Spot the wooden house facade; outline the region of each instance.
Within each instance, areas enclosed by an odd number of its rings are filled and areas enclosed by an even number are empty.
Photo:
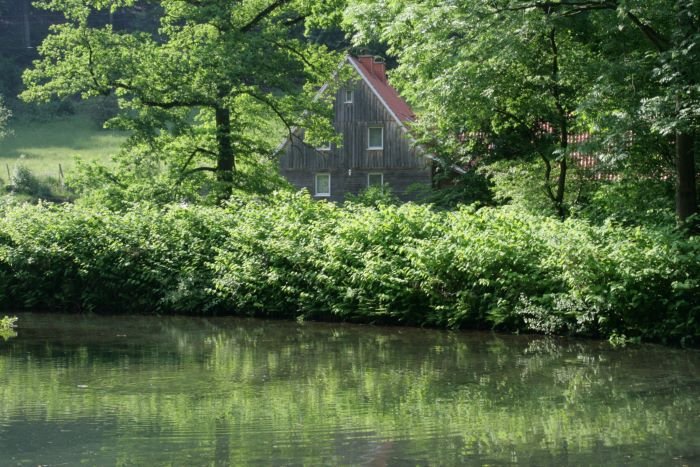
[[[303,143],[303,130],[299,130],[296,137],[285,142],[281,149],[279,164],[281,174],[298,189],[306,188],[314,198],[342,202],[348,193],[356,194],[371,185],[389,186],[392,193],[403,200],[410,200],[412,196],[409,187],[415,184],[431,185],[432,159],[412,142],[407,132],[407,124],[415,118],[409,106],[387,82],[384,63],[371,56],[349,57],[345,59],[359,77],[351,86],[337,90],[334,102],[334,128],[344,137],[341,147],[334,144],[319,148]]]

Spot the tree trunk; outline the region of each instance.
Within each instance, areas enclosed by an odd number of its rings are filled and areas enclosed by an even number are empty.
[[[29,16],[30,6],[31,0],[25,0],[23,3],[23,13],[24,31],[24,35],[25,47],[28,49],[32,47],[31,42],[31,29],[30,25]]]
[[[557,101],[557,107],[559,114],[560,123],[559,146],[561,152],[559,164],[559,173],[557,185],[556,202],[558,213],[561,219],[565,218],[567,214],[564,201],[567,171],[568,167],[567,165],[568,133],[568,122],[566,113],[563,107],[559,101]]]
[[[224,195],[230,195],[232,189],[233,175],[235,168],[235,157],[232,145],[231,134],[231,121],[230,110],[221,106],[216,106],[215,109],[217,152],[217,163],[216,172],[217,180],[223,184]]]
[[[676,189],[676,213],[681,223],[683,223],[692,215],[698,213],[695,163],[694,140],[694,135],[680,132],[676,133],[676,170],[677,174]]]
[[[675,196],[676,214],[680,223],[684,223],[692,215],[698,212],[695,163],[694,140],[694,135],[683,132],[677,132],[675,144],[676,160],[676,191]],[[649,25],[644,23],[631,12],[627,12],[627,16],[636,25],[660,55],[669,51],[674,45],[670,39],[665,37]],[[687,6],[678,1],[678,29],[684,32],[684,40],[689,40],[696,32],[696,27],[692,22]],[[680,111],[681,105],[680,96],[676,96],[676,110]],[[696,85],[694,80],[685,84]],[[682,69],[674,71],[684,74]]]
[[[687,219],[698,211],[695,158],[695,134],[691,131],[676,131],[676,159],[676,214],[680,223],[686,224]],[[691,3],[677,2],[678,12],[678,27],[682,32],[681,49],[685,47],[684,43],[692,43],[699,27],[693,23]],[[697,86],[696,74],[692,70],[684,69],[677,69],[688,89]],[[677,94],[676,103],[676,110],[681,111],[681,96]],[[700,228],[700,222],[696,219],[695,225],[690,227]],[[698,59],[698,52],[694,49],[691,53]]]
[[[556,32],[555,28],[551,28],[549,35],[552,56],[550,93],[554,96],[559,122],[559,146],[561,153],[559,163],[559,173],[557,181],[557,189],[554,201],[559,217],[563,220],[566,216],[566,212],[564,200],[566,184],[567,168],[566,155],[568,144],[568,120],[569,116],[562,102],[559,69],[559,63],[558,48],[556,40]]]
[[[566,218],[567,212],[564,201],[565,190],[566,182],[567,168],[567,164],[565,156],[559,162],[559,174],[557,184],[556,201],[555,201],[558,213],[559,216],[562,220]]]

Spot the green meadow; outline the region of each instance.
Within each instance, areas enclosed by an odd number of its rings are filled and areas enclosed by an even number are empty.
[[[104,129],[87,116],[78,114],[45,122],[37,121],[24,121],[17,119],[12,121],[10,127],[13,133],[0,141],[0,177],[4,182],[8,182],[8,175],[19,163],[32,171],[37,177],[59,177],[59,165],[66,175],[75,167],[76,160],[89,161],[109,161],[111,156],[117,153],[126,136],[124,132]]]

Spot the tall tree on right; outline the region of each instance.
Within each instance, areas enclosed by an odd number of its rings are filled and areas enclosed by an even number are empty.
[[[650,122],[653,131],[674,137],[676,173],[676,213],[680,221],[684,222],[691,216],[698,213],[695,143],[700,125],[700,3],[695,0],[647,0],[623,1],[606,1],[610,8],[615,7],[620,22],[618,27],[633,26],[645,39],[648,44],[647,54],[651,56],[654,89],[652,95],[640,102],[640,113]]]
[[[675,156],[676,212],[681,223],[698,212],[695,146],[700,117],[700,2],[689,0],[462,0],[449,1],[350,0],[345,21],[354,29],[357,43],[379,38],[388,43],[400,62],[395,81],[409,97],[422,103],[426,121],[444,135],[465,126],[469,130],[501,130],[505,124],[529,129],[520,139],[532,142],[533,123],[546,121],[551,124],[558,140],[542,153],[547,173],[546,183],[551,183],[550,170],[557,167],[557,180],[546,191],[561,213],[564,201],[562,195],[566,180],[566,133],[570,131],[592,131],[610,142],[617,135],[645,132],[666,143]]]
[[[347,20],[356,31],[355,41],[385,40],[390,46],[389,52],[398,55],[399,66],[392,77],[405,95],[416,105],[420,112],[419,131],[436,135],[438,140],[454,141],[456,135],[465,135],[470,141],[475,134],[482,134],[493,143],[484,145],[497,157],[533,158],[541,166],[539,188],[561,219],[566,217],[568,209],[566,198],[568,173],[570,166],[570,133],[584,131],[584,123],[576,111],[587,95],[599,68],[597,53],[581,40],[588,25],[586,20],[562,16],[558,5],[546,4],[525,8],[518,8],[485,0],[447,2],[431,0],[421,2],[357,0],[347,8]],[[376,23],[382,24],[376,37]]]
[[[700,125],[700,3],[695,0],[596,0],[580,1],[566,0],[568,14],[585,12],[595,18],[607,57],[607,65],[592,90],[589,110],[593,119],[612,137],[631,132],[642,145],[648,142],[642,135],[646,132],[659,138],[668,145],[668,153],[672,154],[675,171],[675,203],[677,217],[682,224],[698,212],[696,142]]]

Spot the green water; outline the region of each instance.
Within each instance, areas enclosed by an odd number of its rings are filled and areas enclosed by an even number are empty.
[[[484,333],[452,333],[427,330],[245,320],[226,318],[89,317],[33,314],[20,316],[18,336],[0,343],[0,465],[551,465],[700,465],[700,352],[651,346],[612,349],[607,343]]]

